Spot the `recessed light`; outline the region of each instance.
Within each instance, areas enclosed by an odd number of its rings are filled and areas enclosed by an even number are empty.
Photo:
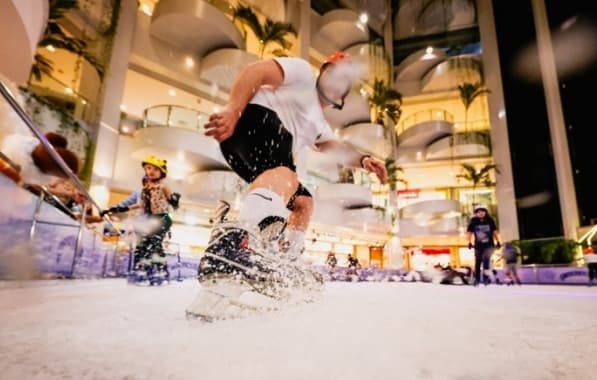
[[[173,97],[176,96],[176,91],[174,89],[170,89],[168,92],[169,95]]]

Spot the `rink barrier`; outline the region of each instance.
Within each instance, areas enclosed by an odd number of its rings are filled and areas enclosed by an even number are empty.
[[[3,264],[12,261],[12,254],[33,255],[37,272],[43,277],[88,278],[123,277],[129,273],[134,245],[132,241],[122,250],[115,243],[103,241],[103,225],[96,226],[98,230],[89,228],[53,205],[44,201],[46,194],[39,197],[20,187],[6,177],[0,175],[0,199],[12,200],[11,202],[0,202],[0,277],[3,273]],[[586,267],[551,265],[528,265],[519,267],[519,275],[524,284],[586,284],[588,276]],[[333,277],[329,275],[329,267],[315,264],[312,268],[329,281],[374,281],[397,282],[404,281],[404,272],[398,269],[362,268],[357,270],[357,276],[349,276],[347,267],[336,267]],[[172,280],[182,280],[196,277],[199,257],[184,254],[176,244],[168,243],[167,258]],[[504,277],[504,270],[497,270],[498,276],[503,283]]]

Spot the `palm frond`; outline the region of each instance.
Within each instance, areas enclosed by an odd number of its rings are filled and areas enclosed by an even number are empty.
[[[262,43],[266,45],[272,42],[278,43],[281,47],[285,49],[289,49],[292,45],[287,39],[287,37],[290,33],[296,37],[298,34],[296,30],[292,24],[283,22],[274,21],[267,19],[263,28],[263,34]]]
[[[50,0],[49,5],[49,11],[48,22],[52,22],[61,19],[68,12],[74,9],[78,9],[78,4],[77,0]]]
[[[385,126],[384,119],[387,116],[393,123],[397,123],[401,115],[402,94],[392,88],[387,86],[383,80],[375,78],[372,88],[372,92],[368,98],[369,105],[372,107],[374,115],[374,122]]]
[[[460,98],[466,110],[468,110],[470,106],[474,101],[478,97],[482,94],[492,92],[480,82],[472,83],[465,82],[457,86],[460,94]]]
[[[257,38],[261,40],[264,34],[263,28],[261,24],[257,15],[250,6],[244,6],[240,4],[233,9],[233,20],[239,20],[251,29]]]
[[[41,80],[43,75],[51,75],[53,68],[53,62],[40,54],[35,54],[34,58],[34,62],[32,66],[31,74],[37,81]]]

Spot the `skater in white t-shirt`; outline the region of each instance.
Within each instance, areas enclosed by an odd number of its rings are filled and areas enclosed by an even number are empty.
[[[324,117],[323,107],[342,108],[346,97],[356,81],[355,68],[349,56],[340,51],[329,56],[320,69],[319,76],[314,75],[308,62],[299,58],[278,58],[262,60],[245,67],[236,79],[231,91],[228,103],[224,109],[211,115],[205,126],[206,135],[216,139],[226,160],[233,170],[249,184],[248,193],[238,213],[236,222],[232,225],[220,224],[215,226],[199,266],[198,278],[205,288],[240,277],[243,284],[249,284],[260,293],[276,298],[279,290],[285,291],[297,285],[304,286],[317,277],[313,274],[304,277],[296,266],[269,265],[255,258],[256,250],[251,247],[251,239],[257,235],[277,240],[284,233],[283,254],[290,262],[297,258],[303,250],[305,233],[313,211],[313,199],[306,187],[302,185],[297,174],[296,157],[306,148],[334,155],[338,163],[350,168],[362,168],[377,175],[381,183],[387,183],[387,173],[383,162],[361,152],[337,139]],[[187,311],[188,315],[210,319],[222,314],[219,309],[227,309],[231,302],[221,302],[222,297],[227,299],[238,298],[239,290],[234,287],[218,286],[219,289],[204,293],[204,298],[199,297]],[[274,286],[284,278],[290,278],[289,286]]]
[[[300,182],[296,171],[295,158],[305,147],[334,155],[340,164],[352,168],[362,168],[376,174],[382,183],[387,183],[387,173],[383,162],[361,152],[337,139],[324,117],[323,108],[329,106],[342,109],[344,101],[355,82],[354,71],[350,57],[344,53],[338,52],[331,55],[321,67],[319,76],[315,77],[308,62],[299,58],[277,58],[264,60],[248,65],[240,74],[233,85],[227,106],[221,111],[211,115],[206,126],[206,135],[214,137],[219,143],[224,157],[236,173],[249,183],[249,191],[238,214],[238,223],[265,229],[275,224],[278,230],[283,230],[287,221],[285,235],[288,240],[287,248],[290,255],[299,255],[303,248],[305,231],[308,227],[313,210],[313,200],[311,194]],[[208,247],[207,251],[221,251],[216,247]],[[234,247],[241,243],[237,235]]]

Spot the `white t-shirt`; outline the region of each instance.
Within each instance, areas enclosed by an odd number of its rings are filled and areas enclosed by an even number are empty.
[[[275,111],[285,127],[293,135],[293,152],[295,156],[299,155],[303,147],[312,147],[317,143],[335,139],[335,135],[325,118],[320,104],[316,88],[316,80],[307,61],[294,57],[280,57],[275,59],[284,72],[284,82],[276,88],[261,87],[256,93],[249,103],[260,105]]]

